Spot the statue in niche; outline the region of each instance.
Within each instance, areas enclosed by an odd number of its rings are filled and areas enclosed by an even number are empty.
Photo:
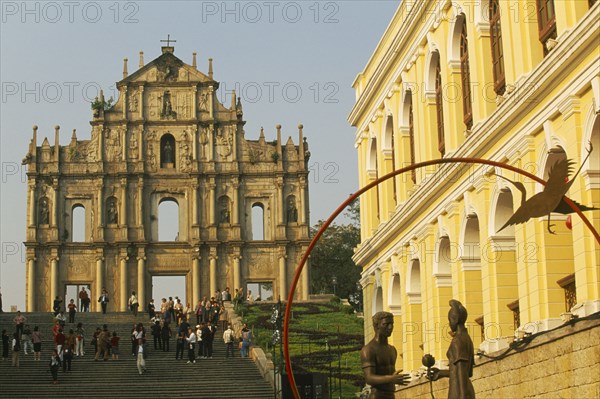
[[[48,199],[44,197],[45,198],[42,198],[40,202],[39,219],[39,224],[49,224],[49,208]]]
[[[288,199],[287,220],[288,223],[295,222],[299,221],[298,220],[298,211],[296,205],[296,201],[294,197],[290,196]]]
[[[173,150],[169,140],[166,140],[163,148],[164,158],[164,159],[163,163],[173,163]]]
[[[230,222],[230,218],[229,201],[227,197],[223,197],[220,201],[220,223],[229,224]]]
[[[208,93],[201,93],[199,97],[199,107],[200,111],[208,111]]]
[[[450,309],[448,313],[448,318],[450,326],[452,339],[446,355],[449,362],[449,370],[440,370],[434,367],[430,368],[427,376],[430,380],[435,381],[440,378],[449,378],[448,398],[475,399],[475,395],[474,388],[470,380],[473,374],[474,360],[474,347],[471,339],[465,326],[468,314],[466,308],[458,301],[453,299],[449,301]]]
[[[217,154],[223,159],[227,158],[232,152],[232,144],[233,142],[229,128],[225,129],[221,126],[217,131],[215,138],[215,142],[216,146]]]
[[[176,117],[176,113],[173,109],[170,90],[169,92],[168,90],[163,93],[163,103],[161,115],[161,118],[165,118]]]
[[[375,333],[375,337],[361,349],[360,354],[362,366],[365,377],[365,382],[371,386],[371,392],[368,399],[395,399],[395,384],[403,385],[407,385],[411,376],[408,374],[400,374],[400,371],[396,372],[395,367],[397,355],[397,351],[395,347],[388,344],[388,339],[391,335],[394,325],[393,314],[381,311],[372,316],[372,320]]]
[[[107,223],[110,224],[118,224],[118,213],[116,205],[116,202],[114,198],[110,198],[108,202],[107,217]]]

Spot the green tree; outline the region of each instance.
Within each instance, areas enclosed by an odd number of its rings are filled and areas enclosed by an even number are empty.
[[[336,294],[342,298],[347,298],[356,292],[356,284],[360,277],[360,269],[352,260],[354,249],[360,242],[360,230],[358,226],[358,201],[354,201],[349,207],[346,216],[353,222],[346,224],[340,224],[332,223],[321,237],[311,254],[311,288],[313,293],[334,293],[333,278],[337,279]],[[324,222],[320,219],[311,229],[311,236],[315,235]]]

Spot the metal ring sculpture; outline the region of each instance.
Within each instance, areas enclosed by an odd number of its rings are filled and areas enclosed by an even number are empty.
[[[433,160],[417,163],[391,172],[373,181],[353,194],[342,203],[330,216],[312,239],[296,270],[288,296],[285,309],[283,343],[284,348],[285,368],[290,386],[295,399],[301,399],[294,378],[289,355],[289,321],[296,287],[302,271],[311,252],[321,236],[328,227],[339,214],[353,201],[368,190],[397,175],[420,168],[432,165],[457,163],[476,164],[482,164],[497,167],[518,173],[539,183],[545,185],[546,181],[530,173],[513,166],[494,161],[476,158],[448,158],[444,159]],[[580,217],[584,223],[592,233],[600,245],[600,235],[591,223],[578,207],[568,198],[568,197],[564,196],[565,201]]]

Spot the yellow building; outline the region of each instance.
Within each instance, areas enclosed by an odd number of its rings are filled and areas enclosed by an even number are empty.
[[[367,64],[355,81],[356,103],[348,119],[357,129],[355,139],[359,162],[359,181],[361,187],[391,171],[411,164],[443,157],[474,157],[503,162],[547,179],[550,167],[559,159],[570,158],[578,169],[590,140],[595,148],[567,195],[583,205],[600,207],[600,6],[596,0],[487,0],[465,1],[403,0]],[[562,324],[561,314],[569,310],[581,316],[600,311],[600,246],[578,216],[573,214],[570,230],[565,215],[551,214],[556,234],[548,232],[546,216],[498,231],[521,204],[521,192],[496,174],[524,183],[528,198],[541,191],[543,186],[516,173],[481,165],[428,167],[390,179],[361,197],[361,242],[353,260],[362,267],[366,342],[374,335],[369,317],[381,309],[395,314],[395,329],[391,342],[399,351],[397,369],[413,370],[419,367],[424,352],[443,359],[450,340],[447,318],[449,298],[459,299],[469,311],[468,327],[475,344],[488,353],[504,348],[517,329],[537,333]],[[585,212],[594,226],[600,230],[600,211]]]

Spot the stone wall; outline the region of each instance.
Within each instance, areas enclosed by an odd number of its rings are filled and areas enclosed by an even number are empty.
[[[477,398],[503,399],[518,398],[600,398],[600,314],[596,312],[595,319],[582,320],[570,325],[565,325],[554,330],[535,336],[529,345],[519,352],[512,352],[501,360],[477,359],[472,380]],[[431,399],[429,383],[422,378],[420,381],[397,392],[396,398]],[[433,382],[434,395],[436,399],[448,398],[448,379]]]

